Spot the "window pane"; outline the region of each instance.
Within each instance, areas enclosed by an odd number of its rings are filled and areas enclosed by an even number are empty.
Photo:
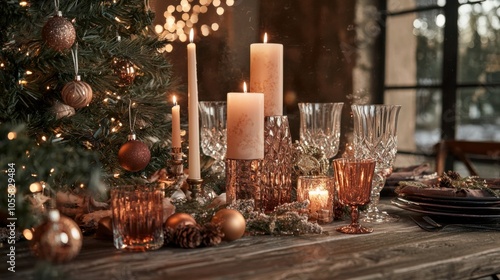
[[[387,7],[389,12],[396,12],[414,9],[424,7],[426,7],[438,5],[442,7],[446,4],[446,0],[388,0],[387,3]]]
[[[459,20],[458,20],[459,34],[458,82],[462,83],[483,83],[488,82],[487,77],[488,73],[500,71],[500,18],[500,0],[490,0],[475,4],[468,4],[460,6],[459,11]]]
[[[500,87],[479,87],[477,88],[463,88],[458,91],[457,102],[457,139],[463,140],[486,141],[500,141]]]
[[[386,61],[386,86],[405,85],[421,85],[438,84],[441,82],[443,30],[444,22],[444,17],[440,9],[416,13],[411,13],[387,18]]]
[[[397,104],[402,105],[402,109],[400,113],[398,124],[398,150],[402,151],[417,152],[431,152],[433,145],[440,141],[440,130],[441,110],[440,103],[442,98],[441,91],[436,89],[418,89],[416,90],[388,90],[385,94],[385,99],[387,104]]]
[[[440,132],[441,108],[440,104],[442,99],[441,91],[437,89],[414,89],[410,90],[386,90],[385,95],[385,103],[402,105],[398,122],[398,151],[421,152],[428,153],[432,151],[432,147],[440,140]]]

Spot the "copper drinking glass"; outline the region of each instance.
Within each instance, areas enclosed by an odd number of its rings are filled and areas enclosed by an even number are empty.
[[[125,249],[135,251],[155,250],[161,248],[164,242],[163,231],[163,202],[164,192],[154,186],[144,186],[123,186],[117,187],[111,190],[111,203],[114,245],[118,249]]]
[[[370,202],[371,186],[376,163],[374,159],[351,159],[343,158],[339,159],[333,160],[333,166],[335,177],[335,181],[338,188],[338,198],[340,203],[351,208],[351,224],[339,228],[336,230],[343,233],[352,234],[371,233],[374,229],[365,227],[359,224],[358,220],[359,218],[358,206],[364,205]]]

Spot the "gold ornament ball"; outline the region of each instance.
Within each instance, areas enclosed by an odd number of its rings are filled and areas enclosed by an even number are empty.
[[[74,80],[69,82],[63,87],[61,94],[63,102],[68,105],[77,109],[82,108],[86,106],[91,102],[93,93],[90,85],[80,80],[80,76],[76,76],[78,77]]]
[[[62,263],[70,261],[78,255],[82,246],[82,239],[83,239],[81,231],[77,224],[71,219],[65,216],[61,216],[57,210],[52,210],[49,216],[53,216],[53,211],[57,212],[57,219],[51,218],[40,225],[35,229],[33,237],[31,241],[31,248],[35,255],[41,259],[54,263]]]
[[[145,168],[149,163],[151,158],[151,154],[149,149],[147,145],[140,141],[136,140],[129,140],[123,145],[121,147],[118,153],[118,158],[120,166],[126,170],[132,172],[136,172],[141,170]]]
[[[49,47],[57,51],[62,51],[71,48],[75,41],[76,36],[76,32],[74,27],[72,23],[68,20],[63,17],[59,14],[59,15],[53,17],[48,20],[43,27],[42,32],[42,37]]]
[[[215,224],[219,224],[224,234],[223,240],[228,241],[232,241],[241,238],[245,232],[246,222],[243,216],[239,211],[232,209],[221,209],[212,217],[211,222]]]
[[[195,219],[190,215],[186,213],[174,213],[173,215],[169,216],[165,222],[165,227],[168,227],[172,229],[176,229],[177,226],[182,224],[185,225],[195,225],[197,224]]]

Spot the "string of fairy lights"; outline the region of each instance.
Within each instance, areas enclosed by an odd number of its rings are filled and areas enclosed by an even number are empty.
[[[155,26],[155,32],[163,39],[173,42],[177,40],[181,42],[186,42],[191,29],[196,28],[196,24],[201,24],[199,27],[200,34],[205,37],[219,30],[220,27],[218,22],[206,23],[201,23],[203,15],[206,15],[206,22],[210,18],[217,18],[223,15],[228,7],[235,5],[235,0],[181,0],[179,4],[175,5],[169,5],[164,13],[165,23],[162,25],[159,24]],[[173,49],[173,44],[167,44],[160,52],[171,52]],[[210,17],[209,14],[214,12],[219,16],[217,17]]]
[[[217,19],[225,13],[227,8],[235,5],[235,0],[181,0],[177,5],[168,5],[163,15],[166,22],[162,25],[157,24],[154,28],[160,39],[164,39],[170,42],[178,41],[183,42],[187,42],[190,29],[196,29],[198,25],[199,34],[206,37],[220,29],[219,23],[215,22],[210,23],[209,20]],[[116,92],[107,91],[103,100],[104,104],[115,103],[122,98]],[[32,71],[27,70],[19,74],[18,83],[21,87],[25,86],[28,82],[27,76],[32,75]],[[116,133],[123,127],[123,123],[119,119],[111,118],[111,132]],[[30,191],[34,193],[45,189],[45,182],[35,182],[30,187]],[[174,49],[172,44],[167,44],[164,48],[159,50],[159,52],[170,52]],[[49,141],[45,135],[40,135],[37,142],[44,142]],[[8,140],[14,140],[17,136],[15,132],[10,132],[8,136]],[[21,7],[29,7],[29,1],[18,1]],[[56,132],[56,139],[52,141],[61,140],[62,134]],[[4,69],[8,66],[4,62],[0,62],[0,69]],[[92,149],[92,144],[90,143],[84,143],[87,149]],[[50,91],[50,84],[45,88]],[[114,177],[119,177],[119,174],[114,174]],[[119,18],[115,18],[116,21],[120,22]],[[25,55],[30,56],[29,51]],[[137,106],[134,101],[133,107]],[[37,177],[36,173],[31,176]],[[29,151],[26,151],[29,158]],[[56,170],[52,169],[51,174]],[[83,183],[80,187],[84,187]]]

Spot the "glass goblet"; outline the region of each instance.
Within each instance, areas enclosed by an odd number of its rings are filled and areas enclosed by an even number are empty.
[[[334,176],[338,191],[337,195],[340,203],[351,208],[351,224],[338,228],[337,231],[349,234],[372,233],[373,229],[362,226],[358,223],[359,214],[358,211],[358,207],[367,204],[370,200],[370,190],[376,162],[372,159],[360,159],[362,160],[341,158],[333,161]]]
[[[227,109],[225,101],[199,101],[199,107],[201,122],[201,147],[204,154],[215,159],[215,161],[211,167],[212,172],[216,174],[223,174],[225,170],[225,165],[224,160],[226,153],[227,146],[226,123]]]
[[[372,158],[376,160],[375,173],[373,179],[371,193],[371,201],[367,209],[364,213],[363,221],[376,223],[396,221],[398,216],[392,216],[385,212],[379,210],[378,205],[380,198],[380,193],[385,183],[386,179],[392,172],[393,165],[397,151],[397,125],[398,117],[401,105],[352,105],[354,128],[353,149],[354,147],[354,157],[358,159],[365,159]]]
[[[299,103],[298,105],[300,113],[300,141],[307,146],[313,146],[319,148],[327,159],[333,158],[337,153],[339,148],[340,130],[340,122],[343,103]]]

